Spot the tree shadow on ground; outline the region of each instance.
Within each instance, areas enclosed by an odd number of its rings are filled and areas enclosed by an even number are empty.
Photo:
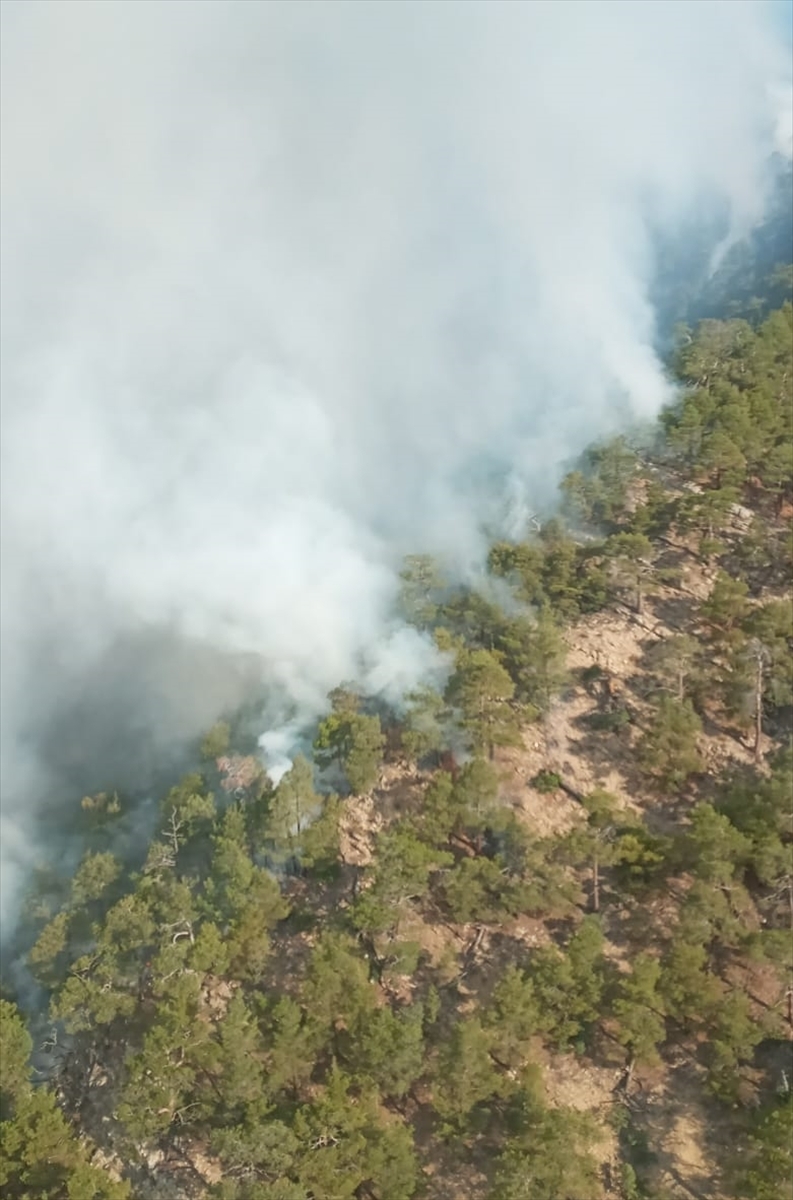
[[[696,597],[686,593],[676,591],[654,596],[648,601],[648,607],[656,621],[667,629],[673,635],[691,628],[699,602]]]
[[[647,1094],[645,1103],[639,1106],[637,1122],[644,1131],[654,1159],[652,1173],[661,1182],[671,1181],[688,1200],[709,1200],[719,1193],[720,1168],[726,1162],[733,1144],[731,1113],[709,1098],[703,1091],[700,1068],[688,1057],[681,1057],[678,1061],[670,1063],[663,1086]]]

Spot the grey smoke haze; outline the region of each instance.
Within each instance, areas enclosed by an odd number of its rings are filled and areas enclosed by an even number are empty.
[[[762,214],[770,152],[786,148],[790,66],[769,6],[756,0],[681,3],[465,3],[45,2],[2,5],[2,696],[3,900],[14,892],[9,861],[26,843],[26,816],[45,793],[80,775],[99,778],[144,742],[152,755],[207,723],[263,669],[309,710],[365,657],[373,687],[397,689],[426,670],[430,649],[388,621],[400,554],[438,548],[462,565],[477,560],[482,522],[549,496],[564,460],[628,417],[654,414],[669,393],[653,349],[652,234],[716,203],[729,203],[734,237]]]

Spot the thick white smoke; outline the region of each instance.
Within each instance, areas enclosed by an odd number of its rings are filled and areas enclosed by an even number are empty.
[[[47,777],[42,728],[66,728],[72,762],[90,756],[92,698],[124,690],[137,721],[182,733],[237,694],[240,674],[213,655],[252,655],[309,709],[365,657],[373,684],[386,690],[422,674],[428,652],[387,623],[396,563],[404,551],[441,548],[462,563],[477,558],[480,526],[500,510],[493,479],[520,505],[549,493],[563,460],[631,415],[654,414],[668,392],[653,346],[651,229],[670,228],[696,210],[727,200],[734,230],[749,227],[762,213],[768,156],[785,130],[771,100],[790,85],[787,55],[765,4],[750,0],[696,3],[491,2],[393,3],[111,0],[4,0],[2,22],[2,754],[4,819],[18,822]],[[164,631],[198,653],[174,673],[173,655],[148,652],[143,679],[133,646]],[[123,721],[103,739],[126,737]]]

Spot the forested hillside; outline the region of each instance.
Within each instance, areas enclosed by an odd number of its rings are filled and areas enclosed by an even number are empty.
[[[620,439],[592,448],[562,484],[559,516],[521,543],[496,542],[479,589],[448,584],[442,563],[417,555],[404,563],[401,616],[433,638],[450,664],[445,690],[420,689],[396,711],[341,679],[312,747],[274,787],[253,752],[241,714],[225,714],[196,751],[196,768],[164,795],[146,847],[115,837],[128,800],[112,792],[77,800],[71,816],[86,849],[73,878],[44,863],[29,892],[17,939],[24,952],[1,1003],[2,1196],[56,1200],[199,1200],[672,1200],[791,1200],[793,985],[793,598],[793,309],[788,302],[758,323],[710,320],[680,332],[673,366],[683,388],[647,446]]]
[[[653,291],[662,337],[666,337],[678,322],[695,323],[702,319],[746,318],[756,322],[793,297],[793,176],[789,163],[777,163],[775,182],[765,218],[749,235],[731,244],[719,255],[717,249],[719,242],[728,235],[728,222],[705,222],[704,228],[693,230],[673,243],[663,243],[657,248],[658,274]]]

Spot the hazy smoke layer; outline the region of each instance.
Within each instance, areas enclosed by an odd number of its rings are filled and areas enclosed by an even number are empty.
[[[751,225],[762,211],[768,155],[789,133],[783,120],[790,70],[768,6],[755,0],[696,3],[417,3],[89,2],[4,0],[2,23],[2,764],[5,819],[27,810],[46,784],[63,786],[63,769],[108,760],[142,728],[156,747],[196,727],[243,692],[249,666],[231,655],[253,655],[305,705],[315,704],[366,653],[376,686],[396,686],[420,672],[425,649],[386,626],[397,557],[407,549],[443,549],[463,562],[477,556],[480,526],[548,494],[563,459],[632,414],[653,414],[666,395],[647,296],[654,269],[649,235],[717,202],[729,202],[735,234]]]

